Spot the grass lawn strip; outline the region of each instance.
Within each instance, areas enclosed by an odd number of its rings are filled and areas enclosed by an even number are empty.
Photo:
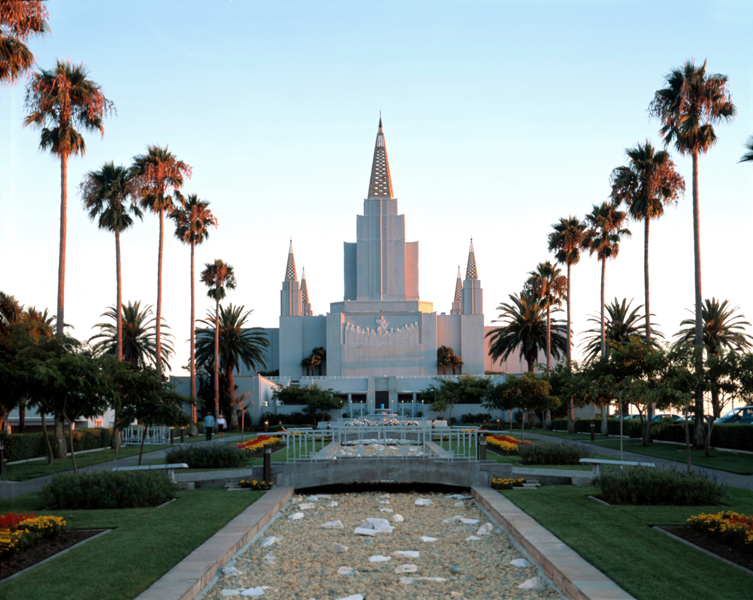
[[[501,493],[629,593],[642,600],[691,599],[737,600],[750,597],[751,577],[737,569],[653,530],[654,525],[684,525],[687,517],[704,512],[718,512],[721,507],[603,506],[588,499],[595,492],[594,487],[548,486],[539,489],[535,495],[525,491],[505,491]],[[753,492],[732,487],[726,487],[728,509],[749,514],[753,509]]]
[[[73,589],[77,600],[132,600],[257,499],[265,492],[252,491],[241,494],[231,494],[219,488],[201,488],[191,491],[178,492],[178,500],[160,508],[113,510],[68,511],[45,510],[40,492],[0,501],[0,511],[30,511],[64,517],[70,529],[115,529],[111,533],[88,543],[15,579],[0,587],[0,599],[31,598],[38,600],[57,600],[70,597]]]

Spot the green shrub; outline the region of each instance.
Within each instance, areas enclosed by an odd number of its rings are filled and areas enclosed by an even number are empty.
[[[579,444],[569,444],[549,442],[539,442],[529,445],[519,444],[518,453],[521,457],[524,464],[563,465],[572,465],[579,464],[580,458],[588,458],[594,455]]]
[[[627,419],[623,421],[623,435],[633,438],[641,438],[641,428],[639,419]],[[595,422],[597,435],[600,430],[600,417],[593,419],[574,419],[575,432],[580,433],[590,433],[590,424]],[[607,422],[608,430],[609,435],[620,435],[620,418],[609,418]],[[567,430],[567,419],[552,419],[552,428],[555,430]]]
[[[47,450],[43,432],[21,434],[17,433],[9,434],[0,431],[0,440],[3,444],[5,456],[8,462],[26,460],[46,456]],[[74,450],[78,452],[95,449],[110,447],[112,430],[108,428],[74,429]],[[54,448],[54,435],[49,431],[47,437]],[[69,451],[69,431],[65,432],[67,448]]]
[[[46,504],[63,509],[113,509],[157,506],[175,497],[176,485],[164,472],[114,472],[106,471],[97,473],[83,474],[65,474],[55,477],[52,482],[45,485],[42,491]]]
[[[723,423],[713,425],[711,440],[711,445],[716,447],[747,451],[753,451],[753,424],[741,424]],[[685,443],[685,430],[683,424],[675,424],[664,428],[656,434],[655,438],[659,440]]]
[[[186,463],[191,468],[201,469],[224,468],[237,468],[246,465],[247,456],[243,450],[234,446],[226,446],[215,444],[207,446],[184,445],[168,450],[166,454],[167,463]]]
[[[480,413],[474,414],[468,413],[470,414],[463,414],[461,418],[461,422],[465,424],[469,424],[474,423],[474,424],[481,423],[485,423],[491,421],[491,415],[487,413]]]
[[[264,421],[267,421],[270,427],[274,425],[311,426],[312,422],[312,417],[301,412],[295,412],[288,414],[280,414],[276,415],[271,412],[264,412],[260,418],[260,424],[263,426]],[[329,414],[321,420],[330,420]]]
[[[717,505],[723,497],[723,488],[712,479],[699,472],[688,473],[670,469],[642,467],[604,470],[601,475],[593,479],[593,483],[600,488],[602,499],[611,504],[657,505],[692,506]]]

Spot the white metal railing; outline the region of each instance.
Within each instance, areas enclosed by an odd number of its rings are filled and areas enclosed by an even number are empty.
[[[145,445],[166,444],[170,444],[170,427],[161,426],[159,427],[148,427],[144,443]],[[131,426],[123,429],[121,435],[123,444],[142,444],[142,435],[145,427]]]

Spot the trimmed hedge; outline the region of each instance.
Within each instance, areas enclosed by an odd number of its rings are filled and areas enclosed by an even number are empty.
[[[52,482],[45,485],[42,491],[44,498],[48,505],[64,509],[112,509],[150,507],[157,506],[175,497],[176,485],[164,472],[114,472],[107,471],[90,474],[65,474],[55,477]]]
[[[572,444],[548,442],[538,442],[529,445],[519,444],[517,452],[521,457],[523,464],[554,465],[578,465],[581,458],[590,458],[594,454],[579,444]]]
[[[44,434],[41,432],[21,434],[8,434],[0,431],[0,440],[3,444],[5,457],[8,462],[18,461],[47,456],[47,449],[44,440]],[[112,430],[108,428],[74,429],[74,450],[78,452],[88,450],[110,447]],[[48,431],[48,437],[52,446],[54,446],[54,434]],[[65,432],[67,446],[69,449],[69,431]]]
[[[247,455],[243,450],[235,446],[225,446],[217,444],[207,446],[183,445],[167,451],[166,458],[167,463],[186,463],[191,469],[236,468],[246,465]]]
[[[722,487],[713,480],[699,472],[687,473],[671,469],[638,467],[619,469],[610,469],[593,479],[593,484],[600,488],[602,499],[611,504],[688,506],[705,506],[719,504],[724,494]]]
[[[711,446],[716,447],[747,451],[753,451],[753,424],[732,424],[722,423],[713,425],[711,437]],[[684,425],[677,424],[666,427],[657,433],[654,438],[660,440],[685,443],[685,432]]]
[[[491,415],[487,413],[479,413],[475,414],[470,413],[461,415],[461,422],[464,424],[488,423],[487,422],[491,421]]]
[[[623,434],[629,437],[641,438],[640,419],[627,419],[623,421]],[[590,433],[590,423],[596,423],[596,433],[598,434],[600,430],[600,418],[574,419],[575,432],[580,433]],[[620,431],[620,418],[610,418],[607,420],[608,432],[611,435],[619,435]],[[567,430],[567,419],[552,419],[552,428],[556,430]]]

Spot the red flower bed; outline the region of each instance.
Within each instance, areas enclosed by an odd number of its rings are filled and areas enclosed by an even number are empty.
[[[36,518],[33,512],[29,514],[27,513],[20,514],[8,512],[8,513],[4,515],[0,515],[0,528],[14,528],[20,523],[26,520]]]

